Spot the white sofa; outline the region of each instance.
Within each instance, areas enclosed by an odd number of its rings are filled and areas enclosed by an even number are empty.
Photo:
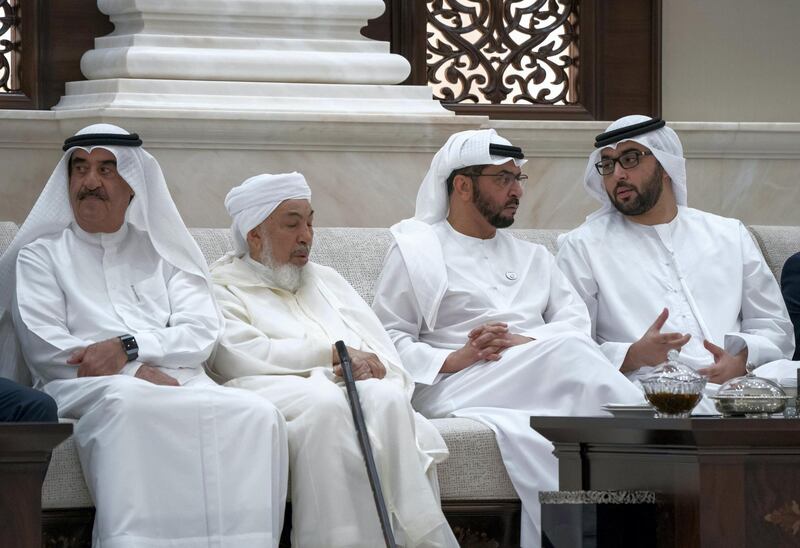
[[[518,541],[519,500],[503,466],[493,432],[488,428],[472,420],[452,418],[434,420],[450,450],[450,457],[438,470],[443,506],[448,517],[465,545],[482,540],[486,546],[514,546]],[[84,546],[90,532],[93,504],[85,484],[74,444],[71,437],[54,451],[42,493],[45,546],[72,547]],[[316,228],[312,260],[333,267],[343,275],[367,302],[372,302],[374,288],[391,236],[387,228]],[[800,249],[800,227],[751,226],[750,230],[777,278],[787,257]],[[192,233],[209,263],[232,247],[228,229],[192,229]],[[512,231],[520,238],[542,244],[554,252],[559,230],[530,229]],[[16,231],[14,223],[0,223],[0,251],[6,247]]]

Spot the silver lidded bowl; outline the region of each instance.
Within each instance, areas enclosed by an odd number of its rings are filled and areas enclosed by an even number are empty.
[[[754,367],[748,362],[746,375],[734,378],[721,385],[716,395],[711,397],[718,411],[727,417],[743,416],[753,418],[768,418],[771,414],[784,412],[789,397],[781,387],[768,379],[757,377],[752,373]]]
[[[646,397],[656,410],[656,418],[688,418],[696,405],[700,402],[706,382],[706,378],[700,375],[691,368],[679,362],[679,352],[672,349],[668,354],[668,361],[654,369],[652,373],[641,381]]]

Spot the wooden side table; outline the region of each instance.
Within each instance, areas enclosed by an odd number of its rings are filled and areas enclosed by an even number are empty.
[[[689,418],[680,419],[579,417],[532,417],[531,426],[554,443],[555,453],[559,460],[559,484],[561,490],[651,490],[662,494],[669,501],[672,512],[669,544],[678,547],[727,548],[798,547],[800,541],[800,419]]]
[[[0,423],[0,546],[20,548],[41,548],[41,491],[51,453],[54,447],[72,434],[72,424],[41,423]]]

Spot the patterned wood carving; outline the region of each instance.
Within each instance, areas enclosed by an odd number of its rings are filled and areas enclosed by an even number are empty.
[[[93,508],[49,510],[42,511],[42,548],[91,548],[92,531],[95,513]]]
[[[14,92],[19,91],[18,85],[18,78],[16,57],[20,48],[19,29],[19,20],[16,0],[1,0],[0,5],[0,93]]]
[[[392,52],[405,56],[411,64],[411,74],[405,84],[434,84],[446,107],[459,113],[486,115],[497,118],[580,120],[610,120],[633,113],[661,116],[661,0],[384,0],[387,8],[384,14],[369,23],[361,32],[367,37],[390,42]],[[548,31],[555,31],[556,37],[547,37]],[[435,13],[437,22],[428,22]]]
[[[93,46],[95,37],[110,33],[113,29],[108,16],[100,12],[96,0],[0,0],[0,15],[3,27],[10,21],[12,12],[15,26],[13,46],[0,43],[0,51],[13,47],[14,63],[13,68],[18,74],[18,79],[10,79],[13,89],[5,92],[0,84],[0,109],[48,109],[57,103],[64,92],[65,82],[84,79],[80,69],[80,57]],[[0,80],[3,80],[3,68],[0,66]],[[7,7],[15,6],[10,12]]]
[[[765,521],[778,526],[786,532],[796,537],[800,532],[800,506],[796,500],[792,500],[790,503],[786,503],[781,507],[774,510],[764,516]]]
[[[447,519],[461,548],[514,548],[519,546],[519,538],[521,507],[520,502],[515,500],[503,501],[442,501],[442,509]],[[280,548],[290,548],[291,524],[292,514],[291,503],[287,503]]]
[[[797,461],[796,455],[788,456],[781,455],[763,463],[748,463],[744,468],[744,486],[747,497],[744,514],[750,516],[745,529],[746,546],[768,546],[772,548],[786,548],[800,546],[800,499],[798,499],[798,486],[800,486],[800,471],[796,465]]]
[[[459,543],[462,548],[510,548],[519,546],[520,518],[521,507],[519,501],[442,501],[442,507],[443,511]]]
[[[576,73],[578,57],[578,0],[430,0],[428,4],[427,60],[428,82],[434,89],[434,95],[445,104],[514,104],[523,103],[553,105],[577,104]]]

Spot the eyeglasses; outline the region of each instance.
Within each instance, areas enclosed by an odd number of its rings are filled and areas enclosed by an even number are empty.
[[[528,179],[527,175],[521,173],[517,174],[507,171],[502,171],[495,174],[473,174],[469,176],[476,178],[481,177],[492,177],[494,183],[503,188],[508,188],[513,185],[514,182],[518,182],[520,186],[524,187]]]
[[[606,158],[594,164],[599,174],[605,176],[612,174],[615,169],[615,164],[618,162],[623,169],[630,169],[638,165],[642,156],[653,155],[652,151],[647,151],[631,150],[624,153],[617,158]]]

